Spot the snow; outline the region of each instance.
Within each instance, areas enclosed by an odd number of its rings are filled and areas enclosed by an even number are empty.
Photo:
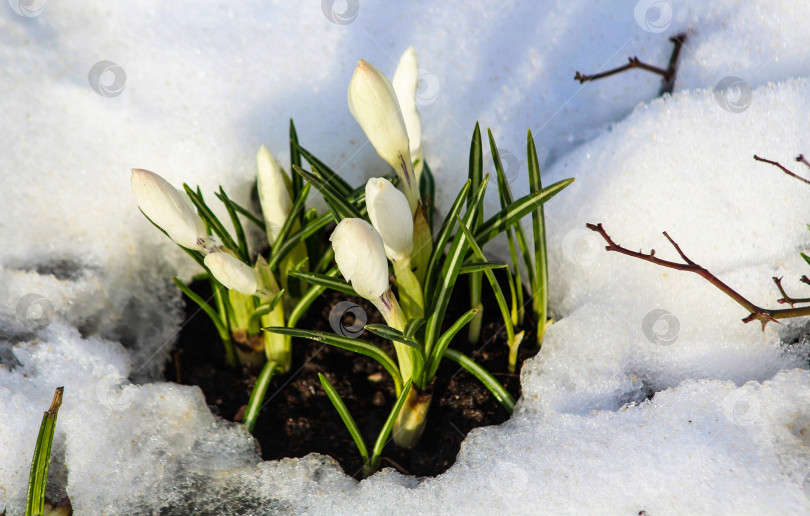
[[[800,2],[712,0],[695,5],[677,1],[416,2],[395,6],[380,2],[321,2],[327,13],[348,13],[335,24],[316,6],[277,2],[143,2],[122,5],[92,1],[16,3],[0,13],[0,115],[8,136],[0,151],[0,446],[0,510],[21,515],[35,431],[57,385],[66,386],[57,428],[50,493],[69,496],[77,514],[245,513],[509,513],[735,514],[810,513],[810,352],[802,319],[766,329],[740,323],[745,311],[696,275],[666,269],[603,250],[603,241],[583,224],[601,222],[618,244],[678,259],[661,232],[666,230],[689,256],[760,306],[778,306],[771,276],[784,276],[787,291],[800,293],[807,264],[797,255],[809,245],[807,187],[751,157],[755,153],[801,170],[791,158],[810,150],[808,6]],[[573,176],[578,180],[548,205],[552,308],[556,319],[540,352],[521,372],[524,394],[510,422],[470,433],[454,466],[438,478],[414,479],[387,469],[360,483],[350,479],[326,456],[263,462],[247,432],[210,414],[199,389],[161,382],[161,369],[181,323],[180,298],[170,276],[191,277],[194,264],[138,214],[129,186],[129,168],[143,166],[175,183],[199,184],[210,196],[219,183],[244,202],[253,176],[255,151],[264,143],[285,164],[287,120],[294,116],[302,143],[355,184],[387,171],[348,112],[345,90],[358,57],[392,75],[400,52],[416,47],[424,74],[420,102],[427,160],[438,179],[439,207],[445,207],[465,177],[470,134],[476,120],[489,127],[519,173],[509,173],[516,196],[525,193],[525,129],[533,129],[546,183]],[[672,48],[667,37],[689,31],[673,96],[656,99],[660,80],[639,70],[581,86],[572,76],[622,65],[629,55],[664,66]],[[88,83],[102,60],[110,82]],[[736,89],[720,90],[725,77],[741,77]]]

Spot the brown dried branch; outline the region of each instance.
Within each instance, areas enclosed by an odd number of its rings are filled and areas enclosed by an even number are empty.
[[[777,300],[778,303],[783,304],[789,304],[792,308],[795,304],[810,303],[810,298],[793,298],[788,296],[782,286],[781,283],[782,278],[773,277],[772,278],[778,289],[783,297]],[[806,283],[807,277],[802,275],[802,281]]]
[[[644,63],[636,57],[632,57],[628,58],[628,64],[603,72],[591,75],[581,74],[578,70],[575,75],[575,79],[581,83],[596,80],[636,68],[660,75],[661,75],[664,83],[659,94],[671,93],[674,83],[680,53],[687,36],[686,32],[670,38],[670,40],[673,44],[673,50],[666,69]]]
[[[810,315],[810,306],[786,309],[768,309],[757,306],[723,282],[709,271],[688,258],[677,243],[665,232],[663,233],[676,250],[685,263],[681,263],[657,258],[654,250],[647,254],[629,250],[615,243],[605,230],[601,224],[586,224],[587,228],[601,235],[607,243],[606,250],[616,252],[661,266],[683,271],[692,272],[701,276],[747,310],[750,314],[742,320],[746,323],[756,320],[761,322],[763,332],[768,322],[779,323],[778,319],[806,316]]]
[[[799,180],[807,184],[810,184],[810,180],[802,177],[791,171],[779,163],[780,162],[770,160],[754,155],[754,159],[758,161],[770,164],[775,166],[782,170],[786,174]],[[810,167],[810,163],[805,160],[804,156],[800,154],[796,159],[797,162],[801,162]]]

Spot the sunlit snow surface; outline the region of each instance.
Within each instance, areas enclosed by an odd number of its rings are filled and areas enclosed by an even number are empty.
[[[810,355],[801,320],[766,328],[740,323],[746,312],[697,276],[664,269],[603,250],[601,239],[583,226],[600,221],[619,244],[678,259],[661,232],[666,230],[692,258],[759,305],[777,307],[771,276],[783,276],[787,292],[806,298],[799,277],[809,269],[797,253],[810,247],[810,188],[751,158],[756,153],[804,172],[792,158],[810,150],[809,4],[793,1],[621,2],[569,1],[392,3],[352,2],[275,2],[13,2],[0,8],[0,114],[5,136],[0,155],[0,510],[21,515],[36,430],[56,386],[66,386],[54,447],[51,497],[69,495],[76,514],[393,513],[765,514],[810,514]],[[180,298],[170,276],[191,277],[194,264],[143,219],[128,188],[130,167],[154,169],[175,183],[199,184],[210,197],[219,183],[244,202],[251,185],[254,154],[262,142],[287,163],[287,120],[294,116],[302,143],[354,183],[388,172],[347,110],[346,87],[358,57],[392,74],[399,54],[413,43],[424,71],[419,95],[427,159],[437,177],[440,208],[445,208],[465,177],[469,137],[476,120],[493,130],[503,154],[512,153],[510,177],[516,195],[526,194],[525,130],[533,129],[547,183],[574,175],[576,182],[548,205],[552,306],[556,319],[539,354],[521,371],[524,395],[509,423],[471,432],[454,467],[438,478],[414,479],[387,469],[358,484],[326,456],[262,463],[253,441],[240,427],[211,415],[199,389],[159,381],[181,321]],[[672,48],[667,37],[689,31],[674,96],[657,99],[659,78],[637,71],[581,86],[572,79],[576,71],[591,73],[623,64],[630,55],[664,66]],[[723,96],[714,88],[724,77],[740,77],[742,88]],[[490,195],[486,208],[493,214],[498,199]],[[102,68],[103,86],[90,83]],[[672,325],[650,325],[663,315]]]

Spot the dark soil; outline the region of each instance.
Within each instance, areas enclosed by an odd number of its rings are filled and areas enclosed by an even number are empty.
[[[336,388],[356,421],[370,450],[395,399],[394,384],[381,366],[370,358],[307,340],[293,339],[293,366],[289,374],[276,376],[272,381],[254,431],[265,460],[302,456],[314,452],[330,455],[340,463],[346,473],[360,478],[362,460],[353,441],[319,382],[318,373],[323,373]],[[508,419],[509,414],[480,382],[452,361],[444,360],[433,384],[433,398],[424,435],[416,448],[406,451],[389,442],[384,451],[381,466],[392,466],[404,473],[419,476],[435,476],[447,470],[454,462],[466,434],[475,427],[500,424]],[[229,420],[239,420],[256,376],[246,371],[229,370],[224,364],[224,352],[212,323],[186,298],[186,323],[180,333],[178,347],[166,369],[167,380],[201,387],[211,411]],[[508,351],[500,313],[485,281],[484,294],[484,320],[480,344],[472,347],[466,340],[466,329],[459,333],[451,347],[471,356],[497,377],[517,400],[520,394],[519,375],[507,373]],[[333,305],[348,298],[344,294],[327,292],[313,304],[299,327],[330,332],[329,313]],[[469,308],[468,283],[462,276],[456,287],[445,320],[451,323]],[[533,324],[528,324],[518,363],[518,372],[523,361],[535,354]],[[373,305],[361,299],[351,299],[367,311],[368,323],[383,322]],[[361,338],[374,342],[394,356],[391,344],[365,331]],[[192,284],[192,289],[207,298],[211,295],[206,282]]]

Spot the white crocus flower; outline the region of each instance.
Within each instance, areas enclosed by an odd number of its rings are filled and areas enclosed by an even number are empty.
[[[371,223],[380,235],[384,244],[385,252],[389,259],[395,262],[399,260],[409,260],[413,249],[413,221],[407,199],[391,182],[384,178],[370,178],[365,187],[366,198],[366,205]]]
[[[392,166],[398,175],[413,214],[419,201],[419,190],[412,166],[408,133],[395,91],[389,80],[378,70],[366,61],[359,60],[348,88],[348,103],[351,112],[380,156]]]
[[[331,243],[335,253],[335,260],[341,273],[359,295],[372,301],[377,301],[389,290],[388,271],[388,265],[382,239],[375,229],[367,221],[357,218],[344,218],[337,226],[330,237]]]
[[[258,289],[258,284],[255,272],[252,268],[237,258],[225,252],[216,252],[207,255],[204,260],[205,265],[210,271],[213,276],[228,289],[235,290],[245,295],[252,295],[256,293]]]
[[[289,180],[285,172],[270,153],[266,147],[262,145],[257,155],[257,189],[267,232],[268,244],[273,245],[292,208],[292,202],[288,186]]]
[[[392,85],[396,94],[407,130],[411,159],[418,163],[413,167],[417,183],[419,183],[423,166],[422,133],[421,121],[416,102],[416,94],[418,83],[418,64],[417,55],[413,47],[409,47],[402,55],[393,78]]]
[[[214,248],[215,244],[207,234],[205,225],[188,200],[180,191],[157,174],[143,169],[131,169],[131,185],[139,207],[147,217],[167,233],[174,242],[186,248],[195,250],[206,251]]]

